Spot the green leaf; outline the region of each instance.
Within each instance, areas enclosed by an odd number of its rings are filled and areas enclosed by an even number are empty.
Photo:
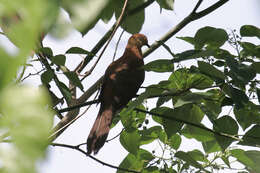
[[[179,96],[177,99],[177,100],[174,105],[175,108],[181,106],[185,105],[186,104],[194,103],[198,103],[202,102],[202,99],[210,99],[213,95],[212,93],[206,92],[200,92],[194,93],[188,92],[187,94]]]
[[[212,141],[207,141],[202,143],[204,151],[207,153],[211,153],[221,151],[221,147],[220,146],[216,140],[210,140]]]
[[[145,166],[154,158],[152,155],[152,154],[145,150],[141,149],[139,149],[137,154],[135,155],[129,153],[120,164],[119,167],[122,168],[123,168],[136,171],[142,171]],[[118,168],[117,173],[125,173],[125,171],[119,170]]]
[[[64,72],[65,76],[69,79],[69,81],[73,82],[71,83],[78,87],[83,91],[83,86],[79,78],[78,79],[78,75],[74,72]]]
[[[144,21],[145,17],[144,8],[143,10],[139,10],[141,11],[132,15],[130,15],[122,22],[121,27],[126,31],[132,34],[137,33],[139,33],[142,28]],[[131,3],[128,3],[128,9],[130,10],[135,8],[144,3],[144,0],[131,0]],[[117,8],[116,6],[115,10],[115,14],[117,20],[121,14],[122,8],[124,1],[116,1]]]
[[[246,132],[247,133],[243,136],[242,140],[244,140],[238,143],[241,145],[246,145],[250,146],[259,147],[260,145],[260,125],[254,125],[250,130]]]
[[[243,151],[245,150],[239,149],[234,149],[230,151],[231,155],[236,158],[239,162],[243,163],[245,166],[250,168],[256,171],[257,172],[259,172],[260,170],[259,162],[260,152],[255,150]]]
[[[207,75],[212,77],[218,80],[225,80],[225,76],[224,73],[219,70],[210,64],[207,63],[202,61],[198,61],[198,66],[201,72],[205,73],[203,74],[207,74]]]
[[[174,63],[173,65],[172,60],[164,59],[159,59],[161,60],[157,60],[150,62],[144,66],[144,69],[147,71],[162,72],[172,72],[174,69]]]
[[[78,47],[72,47],[66,51],[66,54],[82,54],[93,55],[93,53],[86,50],[82,48]]]
[[[194,160],[204,162],[208,162],[208,160],[201,151],[200,151],[196,149],[194,150],[188,152],[188,153]]]
[[[249,99],[245,93],[241,90],[231,87],[233,86],[228,85],[224,84],[226,85],[223,85],[223,91],[229,96],[230,96],[235,103],[238,109],[242,108],[247,104],[248,104]]]
[[[182,130],[182,134],[187,138],[191,138],[189,139],[193,138],[197,140],[198,141],[203,142],[207,142],[211,141],[215,139],[213,133],[201,128],[196,127],[192,126],[188,125],[190,126],[184,126],[186,127]],[[199,123],[196,124],[203,126],[201,127],[206,127],[203,124]]]
[[[256,72],[256,73],[260,73],[260,62],[253,62],[252,65],[251,65]]]
[[[222,116],[222,117],[216,120],[215,121],[213,129],[218,132],[219,132],[232,135],[237,135],[238,131],[238,127],[239,128],[236,122],[232,117],[228,116]],[[222,149],[223,150],[224,150],[235,140],[230,138],[217,135],[215,135],[216,137],[217,142],[218,142]]]
[[[255,103],[249,102],[247,103],[249,104],[245,104],[244,107],[240,108],[240,109],[237,107],[234,108],[234,113],[237,120],[241,127],[245,130],[253,124],[260,124],[260,110],[259,106],[254,104]]]
[[[66,57],[63,55],[57,55],[52,57],[51,56],[51,60],[54,64],[58,65],[63,66],[65,65]]]
[[[139,105],[147,98],[152,95],[157,94],[159,94],[163,92],[163,90],[155,87],[152,85],[147,87],[146,91],[141,94],[133,101],[128,104],[127,108],[122,110],[121,113],[124,114],[128,114],[126,113],[132,110]]]
[[[255,56],[259,58],[260,56],[260,47],[255,45],[255,44],[248,42],[240,42],[240,46],[241,45],[243,49],[240,53],[243,57],[250,56]]]
[[[110,2],[110,0],[96,0],[94,1],[90,0],[84,1],[86,0],[79,0],[75,1],[66,0],[62,1],[62,7],[70,14],[70,18],[73,24],[76,28],[79,31],[84,35],[95,25],[99,18],[101,14],[103,9],[107,8],[106,7]]]
[[[126,110],[124,110],[120,112],[120,115],[121,121],[125,129],[137,129],[139,124],[142,124],[144,122],[146,115],[145,113],[133,110],[126,112],[124,111]],[[142,104],[137,107],[138,108],[144,110],[145,110],[145,108]],[[125,109],[127,109],[126,107]]]
[[[188,50],[186,51],[185,51],[181,53],[176,54],[174,60],[173,58],[173,62],[179,62],[187,60],[199,58],[204,57],[213,56],[217,53],[215,51],[211,50]]]
[[[196,49],[200,49],[205,45],[207,45],[211,47],[218,48],[222,46],[228,39],[228,35],[225,30],[211,27],[208,26],[200,29],[199,29],[195,35],[194,40],[195,38],[195,47]]]
[[[72,97],[71,93],[69,89],[63,82],[59,82],[59,84],[62,90],[65,95],[63,96],[65,97],[67,101],[70,101]]]
[[[183,160],[188,164],[197,168],[202,169],[203,169],[202,165],[200,164],[194,159],[193,158],[190,154],[191,153],[187,153],[182,151],[177,151],[179,152],[175,153],[175,157],[176,157]]]
[[[40,48],[39,51],[43,53],[44,55],[48,57],[48,58],[53,56],[53,53],[51,48],[47,47],[42,47],[44,48]]]
[[[243,37],[253,37],[255,36],[259,38],[260,40],[260,29],[255,26],[251,25],[243,25],[240,29],[240,35]]]
[[[180,123],[173,120],[166,119],[159,117],[152,116],[153,120],[163,125],[163,126],[168,137],[169,138],[181,129],[184,123]],[[180,108],[179,110],[175,109],[174,110],[166,107],[160,107],[158,108],[152,109],[151,112],[163,115],[172,116],[174,118],[180,118],[183,114],[183,113],[181,114]]]
[[[32,172],[36,172],[36,163],[45,156],[46,149],[49,143],[48,139],[49,133],[52,127],[53,113],[46,105],[50,104],[50,100],[47,95],[46,91],[41,88],[23,87],[9,87],[1,93],[0,107],[2,116],[1,117],[1,129],[7,130],[12,140],[12,144],[8,147],[0,146],[1,167],[7,171],[5,172],[21,173]]]
[[[226,62],[229,67],[230,67],[230,74],[229,76],[237,83],[234,83],[238,86],[242,85],[243,86],[247,84],[250,81],[255,78],[256,74],[256,73],[252,66],[251,66],[244,64],[240,63],[236,60],[233,58],[229,58],[231,57],[227,58],[226,57]]]
[[[115,11],[116,1],[111,1],[107,4],[106,8],[103,9],[101,13],[101,17],[99,18],[101,18],[103,22],[107,24],[111,19]]]
[[[46,71],[41,74],[41,80],[43,84],[47,84],[50,83],[54,76],[53,72],[49,70]]]
[[[198,73],[192,73],[187,70],[188,69],[180,69],[171,74],[170,78],[169,76],[169,81],[171,82],[168,86],[170,87],[168,88],[179,90],[184,90],[188,88],[204,89],[212,86],[213,82],[210,78],[205,75]]]
[[[175,37],[177,38],[185,41],[193,45],[195,45],[195,39],[192,37]]]
[[[162,8],[169,10],[173,10],[174,0],[156,0],[156,1],[160,6]]]
[[[140,144],[141,137],[137,130],[127,131],[126,130],[122,132],[120,136],[120,142],[125,149],[131,153],[135,155],[137,154]]]
[[[140,143],[141,145],[148,144],[152,142],[156,139],[157,139],[159,135],[162,130],[161,126],[153,126],[153,127],[140,131],[141,137],[141,143]]]
[[[170,144],[169,142],[169,145],[176,150],[178,150],[179,146],[180,148],[181,141],[182,141],[180,136],[176,134],[174,135],[172,135],[169,140]]]

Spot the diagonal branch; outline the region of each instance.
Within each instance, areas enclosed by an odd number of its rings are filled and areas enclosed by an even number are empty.
[[[140,172],[133,170],[131,170],[115,166],[108,163],[102,161],[88,154],[86,153],[88,152],[86,152],[79,147],[83,144],[75,145],[62,144],[58,143],[51,143],[50,145],[54,146],[55,148],[55,146],[67,148],[76,150],[80,152],[88,157],[89,157],[99,163],[105,166],[109,166],[108,167],[123,171],[128,172],[136,173],[140,173]]]

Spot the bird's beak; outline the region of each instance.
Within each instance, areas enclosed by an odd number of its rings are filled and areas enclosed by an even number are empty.
[[[148,44],[144,44],[149,48],[152,47],[147,43]]]

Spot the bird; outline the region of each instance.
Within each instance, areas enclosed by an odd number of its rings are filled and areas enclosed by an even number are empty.
[[[99,97],[100,105],[99,111],[96,119],[89,134],[87,141],[87,154],[91,154],[93,151],[96,155],[103,146],[107,138],[108,134],[110,130],[110,126],[115,115],[117,113],[126,106],[131,99],[135,97],[138,90],[143,82],[145,77],[144,64],[141,48],[144,46],[150,47],[148,43],[147,37],[142,34],[138,33],[132,35],[129,39],[127,45],[123,54],[120,58],[110,64],[106,70],[105,73]]]

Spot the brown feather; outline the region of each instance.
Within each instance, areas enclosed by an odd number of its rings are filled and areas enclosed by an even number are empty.
[[[95,155],[104,144],[107,138],[113,118],[116,112],[120,111],[124,107],[125,107],[130,100],[135,96],[139,88],[144,81],[145,73],[142,67],[144,64],[142,56],[141,47],[144,45],[148,45],[146,37],[142,34],[135,34],[129,39],[128,44],[122,57],[110,64],[105,73],[104,79],[99,98],[101,103],[100,109],[98,115],[90,132],[89,136],[87,140],[87,153],[91,154],[93,150]]]

